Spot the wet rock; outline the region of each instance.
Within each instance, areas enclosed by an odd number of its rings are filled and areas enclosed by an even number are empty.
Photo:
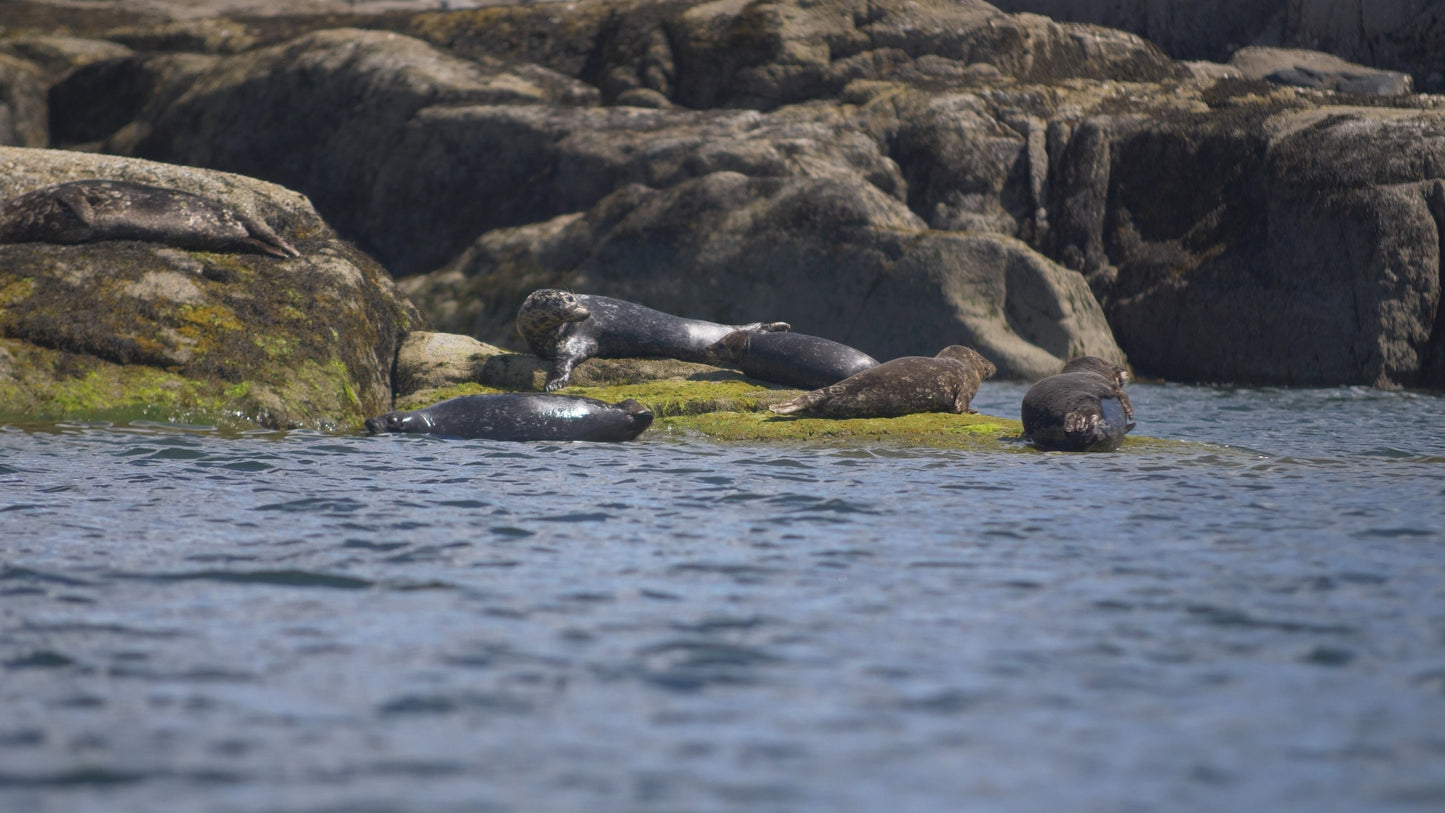
[[[158,243],[118,240],[72,245],[17,243],[0,245],[0,343],[8,359],[0,387],[0,404],[6,419],[139,418],[278,427],[330,428],[352,425],[391,406],[391,364],[401,337],[421,319],[414,306],[399,297],[382,267],[336,237],[302,195],[260,181],[216,172],[136,160],[62,151],[0,148],[0,199],[55,183],[84,178],[105,178],[167,187],[212,198],[269,224],[300,250],[302,257],[282,260],[261,254],[190,251]]]

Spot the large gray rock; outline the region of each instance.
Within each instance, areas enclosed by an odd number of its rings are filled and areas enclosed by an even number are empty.
[[[23,60],[0,54],[0,145],[31,147],[45,146],[47,142],[47,106],[42,72],[33,64]]]
[[[1439,382],[1440,236],[1445,225],[1445,116],[1437,112],[1335,107],[1251,109],[1237,117],[1164,120],[1151,117],[1099,117],[1074,128],[1065,150],[1072,168],[1053,222],[1053,249],[1069,265],[1084,271],[1102,302],[1118,338],[1140,373],[1190,380],[1312,385],[1362,383],[1380,386],[1423,385]]]
[[[162,186],[209,197],[271,225],[302,252],[299,258],[281,259],[259,254],[196,252],[158,243],[124,240],[68,245],[41,243],[0,244],[0,411],[6,420],[84,418],[173,420],[278,427],[351,427],[391,406],[391,369],[399,341],[421,318],[376,263],[337,238],[302,195],[253,179],[211,171],[87,153],[0,147],[0,200],[63,181],[102,178]]]
[[[1046,260],[1019,241],[999,235],[933,232],[898,200],[861,181],[836,178],[757,178],[722,170],[659,191],[638,185],[622,189],[585,213],[560,217],[548,223],[488,233],[449,268],[403,282],[404,289],[447,330],[469,333],[499,345],[518,346],[513,324],[517,304],[535,287],[561,287],[624,298],[679,315],[727,323],[784,319],[798,331],[842,341],[882,359],[905,355],[931,355],[950,343],[971,345],[997,364],[1002,377],[1035,378],[1056,372],[1066,358],[1087,353],[1124,361],[1083,278]]]
[[[1377,68],[1414,73],[1416,87],[1436,93],[1445,88],[1445,54],[1439,47],[1438,31],[1445,22],[1445,4],[1435,0],[997,0],[992,4],[1008,12],[1034,12],[1058,19],[1093,23],[1134,32],[1182,59],[1227,60],[1238,48],[1251,45],[1313,49]]]
[[[1444,380],[1438,273],[1425,223],[1440,165],[1438,98],[1405,95],[1361,103],[1343,72],[1304,65],[1310,89],[1250,80],[1240,66],[1176,64],[1138,36],[1083,23],[1004,13],[979,2],[822,0],[584,0],[353,19],[402,32],[309,29],[334,23],[313,19],[257,24],[258,42],[280,43],[227,55],[204,38],[122,36],[140,52],[78,67],[50,90],[75,116],[52,116],[57,142],[257,175],[306,192],[335,225],[402,277],[428,273],[427,308],[440,322],[486,335],[532,287],[579,282],[699,317],[726,301],[772,312],[782,303],[846,340],[858,315],[879,310],[877,281],[943,245],[925,265],[946,277],[980,262],[985,245],[1007,267],[1062,265],[1085,275],[1133,363],[1148,375],[1211,381],[1419,385]],[[1262,5],[1258,17],[1225,0],[1188,4],[1152,0],[1111,5],[1175,29],[1212,16],[1215,29],[1277,19],[1279,39],[1328,8],[1355,8],[1359,30],[1397,32],[1434,12],[1398,1],[1359,7],[1344,0]],[[1000,299],[977,279],[958,303],[922,284],[915,307],[1016,359],[1016,375],[1031,368],[1027,350],[968,311],[1003,307],[1011,333],[1056,359],[1068,349],[1018,327],[1016,290]],[[877,338],[876,354],[936,350]],[[461,271],[483,254],[508,273]],[[821,289],[834,298],[827,306],[798,299]],[[1226,59],[1243,41],[1201,56]],[[768,268],[767,283],[738,276]],[[186,46],[212,54],[150,51]]]
[[[342,232],[402,273],[416,270],[411,257],[399,257],[393,247],[402,242],[425,251],[432,235],[398,231],[392,215],[427,205],[426,199],[378,198],[375,190],[385,174],[406,176],[424,160],[432,173],[448,173],[457,155],[408,154],[419,111],[435,105],[582,104],[595,98],[595,90],[534,65],[510,69],[495,60],[480,63],[451,57],[418,40],[388,32],[336,29],[312,33],[280,45],[213,60],[211,66],[190,78],[183,93],[148,114],[138,136],[112,140],[106,147],[142,157],[221,169],[262,178],[306,192]],[[445,219],[453,223],[469,215],[466,211],[450,211]],[[441,261],[434,254],[420,262]]]

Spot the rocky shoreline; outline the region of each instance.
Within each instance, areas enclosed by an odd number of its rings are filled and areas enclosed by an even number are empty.
[[[560,287],[640,301],[664,311],[726,323],[775,318],[882,358],[932,354],[946,344],[972,345],[997,365],[1000,378],[1039,379],[1076,355],[1098,355],[1162,380],[1260,385],[1445,386],[1445,311],[1440,308],[1445,215],[1445,99],[1406,91],[1435,80],[1295,50],[1243,50],[1221,63],[1182,62],[1136,34],[962,0],[697,3],[669,0],[507,4],[341,3],[215,3],[79,4],[10,2],[0,18],[0,142],[7,167],[0,198],[31,190],[46,179],[161,175],[265,210],[303,238],[300,261],[246,258],[230,283],[212,279],[232,258],[125,244],[0,246],[0,390],[6,415],[128,414],[157,392],[172,393],[146,415],[225,414],[271,426],[353,427],[397,393],[392,359],[410,330],[425,328],[520,350],[511,322],[520,300],[537,287]],[[346,290],[288,287],[296,275],[352,280]],[[254,369],[197,360],[200,347],[253,360]],[[263,333],[307,354],[253,352]],[[237,287],[280,309],[237,311]],[[177,306],[226,314],[209,323],[180,317]],[[82,397],[75,383],[98,376],[109,382]],[[351,301],[351,317],[312,304]],[[267,185],[242,195],[237,177]],[[141,314],[127,323],[89,313]]]

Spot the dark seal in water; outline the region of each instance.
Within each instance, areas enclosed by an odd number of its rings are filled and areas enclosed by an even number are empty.
[[[591,398],[537,393],[507,393],[461,396],[412,411],[394,411],[368,419],[364,424],[370,433],[418,433],[457,438],[520,441],[626,441],[636,439],[651,423],[654,415],[639,402],[630,399],[614,404]]]
[[[1126,370],[1094,356],[1084,356],[1069,361],[1060,373],[1040,380],[1030,387],[1022,400],[1021,417],[1025,434],[1038,449],[1053,451],[1111,451],[1119,449],[1125,434],[1135,427],[1132,406],[1123,388],[1129,377]]]

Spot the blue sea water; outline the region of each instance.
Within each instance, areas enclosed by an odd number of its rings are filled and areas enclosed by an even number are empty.
[[[1134,385],[1138,433],[1198,443],[1096,455],[804,445],[730,445],[652,430],[630,444],[527,444],[273,432],[224,434],[201,427],[58,425],[0,428],[0,809],[34,811],[995,811],[1442,810],[1445,794],[1445,396],[1360,389],[1283,390]],[[988,382],[974,403],[982,412],[1015,417],[1022,385]]]

